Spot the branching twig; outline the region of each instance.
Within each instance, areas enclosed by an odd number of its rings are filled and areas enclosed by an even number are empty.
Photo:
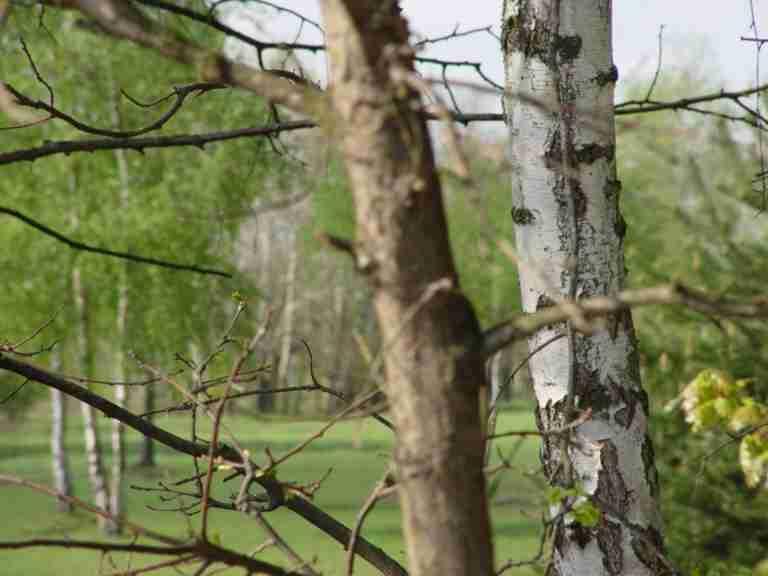
[[[176,97],[173,105],[159,118],[143,128],[125,131],[100,128],[89,125],[58,109],[51,103],[31,99],[6,82],[5,87],[15,98],[18,105],[47,112],[49,119],[60,119],[83,133],[114,138],[129,138],[141,135],[162,128],[181,108],[185,100],[190,94],[206,92],[212,90],[227,88],[225,84],[203,82],[174,88],[172,95]],[[169,97],[165,96],[161,101]]]
[[[118,420],[142,434],[176,451],[198,458],[208,456],[210,446],[200,443],[191,442],[138,417],[125,409],[86,389],[30,364],[9,357],[0,352],[0,369],[10,371],[59,390],[92,406],[107,416]],[[344,546],[349,540],[350,530],[340,522],[320,509],[311,502],[299,496],[291,496],[281,504],[324,532]],[[386,576],[407,576],[405,569],[384,551],[364,539],[360,539],[357,552]],[[273,491],[276,496],[270,496],[271,500],[282,496],[282,488],[277,481],[269,475],[261,475],[254,480],[267,490],[268,494]],[[242,456],[239,452],[224,444],[217,447],[215,456],[220,456],[226,460],[236,461]]]
[[[317,127],[314,122],[306,120],[295,120],[261,126],[223,131],[217,131],[194,134],[185,134],[166,136],[155,136],[136,138],[116,138],[73,140],[47,141],[40,146],[0,153],[0,165],[10,164],[23,161],[33,161],[44,157],[61,154],[68,155],[78,152],[91,152],[122,149],[143,152],[148,149],[179,147],[194,147],[203,150],[207,144],[244,138],[265,137],[285,132],[307,129]]]
[[[392,492],[395,488],[392,482],[392,476],[390,470],[387,470],[382,478],[375,486],[359,511],[351,533],[347,549],[347,565],[346,572],[347,576],[352,576],[354,569],[354,563],[357,541],[366,518],[379,500]]]

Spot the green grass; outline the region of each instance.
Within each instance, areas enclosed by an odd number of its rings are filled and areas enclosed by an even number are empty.
[[[343,422],[280,468],[279,479],[309,483],[322,477],[329,469],[333,470],[314,498],[317,505],[351,527],[359,508],[387,464],[391,443],[390,432],[374,421]],[[537,551],[541,492],[525,474],[537,466],[538,441],[526,440],[514,453],[515,470],[505,472],[494,498],[492,509],[497,562],[531,557]],[[101,539],[92,516],[82,511],[70,515],[57,513],[52,499],[25,488],[0,486],[0,542],[37,538]],[[43,576],[57,574],[101,574],[147,563],[149,559],[116,555],[105,559],[95,552],[44,548],[0,552],[0,574],[7,576]],[[51,481],[48,421],[43,414],[31,417],[21,424],[5,424],[0,430],[0,473],[13,474],[48,485]],[[277,457],[321,427],[321,422],[231,417],[225,421],[258,462],[267,445]],[[289,511],[279,510],[269,513],[268,519],[305,559],[316,559],[316,567],[325,574],[344,574],[345,553],[339,545]],[[128,489],[126,496],[128,520],[178,538],[199,530],[199,516],[188,518],[177,512],[157,512],[147,507],[170,508],[174,503],[163,503],[152,493]],[[190,475],[193,470],[191,460],[158,446],[158,468],[149,472],[132,466],[138,452],[139,435],[129,431],[127,437],[128,468],[127,485],[156,486],[159,479],[169,481]],[[257,523],[234,512],[212,510],[210,532],[226,547],[250,553],[266,539]],[[392,497],[380,503],[367,520],[362,534],[405,564],[398,506]],[[87,481],[78,414],[72,412],[67,440],[76,495],[88,501]],[[530,411],[512,410],[501,414],[498,431],[533,427]],[[182,435],[188,431],[188,420],[178,416],[158,418],[157,424]],[[287,561],[271,548],[258,556],[288,566]],[[356,574],[368,575],[376,573],[361,559],[356,561]],[[498,441],[505,455],[515,447],[517,440],[511,438]],[[101,417],[102,440],[107,443],[107,420]],[[235,487],[225,486],[216,493],[225,499]],[[170,569],[155,574],[179,574]],[[530,574],[530,570],[519,570],[517,574]]]

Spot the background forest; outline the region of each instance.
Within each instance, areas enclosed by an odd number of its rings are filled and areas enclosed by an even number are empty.
[[[154,267],[72,250],[15,219],[2,219],[0,265],[6,279],[0,292],[0,338],[15,342],[47,325],[27,349],[51,346],[39,359],[59,373],[84,377],[101,394],[122,394],[137,413],[154,412],[171,428],[186,425],[164,409],[183,400],[171,386],[148,382],[142,362],[169,373],[188,371],[217,349],[223,336],[250,333],[271,314],[271,327],[252,360],[253,382],[242,389],[263,391],[232,407],[232,423],[257,447],[265,437],[287,447],[342,407],[338,396],[352,397],[377,378],[379,341],[368,291],[347,255],[335,249],[328,238],[355,236],[351,202],[342,166],[322,133],[311,131],[167,149],[100,151],[2,167],[0,202],[86,244],[232,273],[231,278]],[[618,152],[630,287],[678,281],[716,293],[751,294],[763,291],[768,278],[765,217],[751,183],[759,158],[753,134],[741,126],[705,116],[667,112],[618,119]],[[701,321],[701,315],[676,308],[653,307],[635,312],[644,381],[649,392],[667,538],[673,561],[688,574],[750,574],[766,557],[768,496],[763,488],[746,485],[737,448],[725,431],[692,432],[678,404],[682,388],[704,369],[716,368],[735,378],[753,378],[755,398],[767,402],[768,331],[764,325]],[[69,15],[52,11],[41,25],[33,11],[16,10],[14,23],[22,37],[7,35],[0,40],[2,78],[30,98],[48,98],[26,55],[55,90],[57,106],[94,126],[142,127],[170,105],[151,102],[168,94],[171,86],[190,84],[189,72],[148,51],[138,51],[77,26]],[[519,310],[515,269],[489,238],[513,238],[503,142],[494,133],[473,127],[461,133],[479,187],[470,193],[447,173],[445,180],[450,231],[463,285],[484,324]],[[47,391],[2,371],[0,375],[0,471],[51,482],[50,430],[65,415],[64,448],[77,495],[89,499],[82,419],[105,440],[110,430],[106,419],[86,416],[71,401],[57,412]],[[302,480],[318,479],[332,465],[343,481],[317,496],[351,519],[382,464],[389,437],[371,421],[351,420],[317,442],[294,472]],[[546,494],[537,472],[537,439],[501,442],[502,452],[520,463],[491,487],[499,535],[530,555],[535,554]],[[275,111],[234,90],[211,90],[191,95],[163,130],[186,135],[270,123]],[[124,514],[164,525],[177,522],[178,512],[152,512],[146,505],[161,506],[153,494],[126,487],[152,485],[183,465],[139,436],[127,431],[122,454],[126,467]],[[528,352],[525,345],[504,350],[488,364],[493,383],[504,384],[501,420],[519,428],[532,427],[526,371],[516,369]],[[72,512],[54,515],[52,502],[4,499],[5,516],[19,519],[25,535],[95,531],[91,520]],[[24,130],[4,131],[0,153],[31,146],[38,141],[77,139],[79,132],[54,120]],[[711,76],[669,67],[655,88],[658,97],[711,91],[717,87]],[[368,520],[368,533],[396,543],[401,535],[391,501]],[[33,552],[11,557],[7,574],[48,573]],[[210,375],[225,375],[235,356],[226,348],[211,361]],[[237,519],[216,524],[222,540],[243,538]],[[622,94],[643,96],[645,79],[622,79]],[[222,41],[197,29],[178,30],[213,48]],[[325,554],[308,532],[302,541],[309,555]],[[249,304],[229,333],[232,316],[243,300]],[[338,395],[313,389],[315,376]],[[61,562],[82,562],[84,556],[61,554]],[[82,89],[87,85],[110,86],[108,93]],[[115,462],[105,446],[101,467]],[[325,561],[330,571],[341,565],[341,557]],[[226,127],[217,115],[226,108]]]

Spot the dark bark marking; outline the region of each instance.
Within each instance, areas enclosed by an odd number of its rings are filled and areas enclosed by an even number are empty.
[[[586,195],[584,192],[580,182],[576,179],[570,179],[570,183],[569,187],[572,192],[576,219],[581,219],[586,215],[588,200]]]
[[[655,465],[655,455],[652,441],[649,435],[646,434],[641,450],[641,456],[644,466],[646,480],[650,488],[651,495],[654,499],[658,499],[660,490],[659,489],[658,471]]]
[[[614,399],[610,389],[600,383],[599,378],[599,372],[596,370],[589,370],[583,366],[577,366],[574,382],[574,391],[579,397],[579,407],[582,409],[592,408],[593,418],[607,417],[609,410],[614,403]]]
[[[547,168],[551,170],[557,170],[562,168],[562,156],[561,133],[559,126],[558,126],[548,134],[544,156],[544,158]]]
[[[597,488],[594,494],[594,498],[597,503],[605,503],[612,514],[616,514],[625,518],[630,506],[630,494],[623,479],[619,468],[617,448],[611,442],[605,440],[601,449],[601,468],[598,473],[598,479]]]
[[[540,294],[537,300],[536,307],[536,312],[546,308],[551,307],[556,305],[556,302],[545,294]]]
[[[567,36],[562,36],[558,34],[554,38],[554,49],[561,63],[568,63],[573,61],[580,55],[583,43],[581,37],[577,35]]]
[[[619,75],[618,68],[613,64],[608,71],[604,71],[600,72],[595,76],[593,80],[598,86],[602,87],[608,84],[615,83],[619,80]]]
[[[583,550],[593,538],[593,530],[578,523],[575,523],[569,526],[572,540]]]
[[[619,240],[623,240],[626,235],[627,228],[627,224],[621,213],[617,211],[616,220],[614,226],[614,231],[619,239]]]
[[[607,179],[603,189],[606,198],[610,199],[614,197],[618,200],[622,188],[622,184],[620,180],[616,179]]]
[[[616,383],[609,375],[607,378],[607,387],[611,390],[614,402],[623,404],[623,407],[618,410],[614,415],[615,421],[626,429],[628,429],[633,421],[636,409],[637,400],[630,391],[621,385]]]
[[[609,162],[613,161],[615,154],[615,146],[603,146],[599,144],[592,143],[581,146],[575,149],[573,154],[575,161],[579,164],[585,164],[590,165],[599,159],[604,158]]]
[[[513,222],[517,225],[530,225],[535,221],[535,217],[532,211],[524,207],[513,206],[511,209],[511,215]]]
[[[607,572],[612,575],[618,575],[622,573],[623,567],[623,553],[621,545],[621,539],[622,529],[620,524],[604,519],[601,523],[597,533],[597,542],[602,554],[603,565]]]
[[[633,536],[630,542],[633,550],[638,559],[654,574],[663,575],[669,575],[674,574],[668,568],[663,559],[664,548],[660,532],[656,529],[652,527],[644,528],[636,527],[633,531]]]

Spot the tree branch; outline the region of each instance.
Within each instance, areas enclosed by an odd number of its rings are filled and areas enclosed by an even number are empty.
[[[12,358],[0,351],[0,368],[18,374],[62,392],[92,406],[107,416],[115,419],[144,435],[174,450],[198,458],[208,456],[210,446],[206,444],[192,442],[160,428],[102,397],[90,391],[38,367]],[[351,532],[346,526],[307,500],[298,496],[291,496],[284,500],[282,487],[274,477],[266,475],[253,478],[257,483],[265,489],[274,504],[271,508],[283,505],[343,545],[348,542]],[[363,538],[359,538],[356,549],[359,555],[380,571],[385,576],[407,576],[407,571],[395,560],[382,550]],[[212,456],[236,462],[241,461],[239,452],[226,444],[220,443]],[[253,465],[254,471],[259,468]]]
[[[717,297],[677,284],[623,291],[614,296],[598,296],[545,308],[531,314],[519,315],[484,332],[481,339],[482,353],[488,358],[514,341],[530,336],[546,325],[555,324],[571,319],[575,308],[587,319],[601,317],[635,307],[657,304],[677,304],[708,315],[740,318],[744,319],[757,318],[768,318],[768,297],[762,296],[746,302]]]
[[[21,221],[44,234],[52,237],[75,250],[99,254],[130,261],[171,269],[193,272],[206,275],[214,275],[229,278],[233,277],[231,273],[219,270],[192,265],[181,264],[133,254],[88,245],[72,239],[59,233],[36,220],[14,209],[0,206],[0,214],[5,214]]]
[[[37,110],[42,110],[48,113],[50,119],[58,119],[63,121],[80,131],[89,134],[114,138],[129,138],[141,135],[162,128],[180,110],[188,96],[192,94],[201,94],[208,91],[228,88],[225,84],[211,83],[196,83],[185,86],[174,87],[171,95],[175,96],[175,100],[168,110],[157,119],[146,126],[135,130],[113,130],[91,126],[60,110],[53,105],[53,97],[50,104],[40,100],[34,100],[28,97],[6,82],[4,84],[5,88],[16,100],[15,104],[24,107]]]
[[[764,91],[768,89],[768,84],[764,84],[756,87],[739,91],[729,91],[721,90],[718,92],[711,93],[669,101],[630,100],[628,101],[617,103],[615,107],[615,115],[623,115],[645,113],[666,110],[687,110],[695,112],[701,112],[690,107],[698,104],[722,100],[729,100],[739,103],[740,99]]]

